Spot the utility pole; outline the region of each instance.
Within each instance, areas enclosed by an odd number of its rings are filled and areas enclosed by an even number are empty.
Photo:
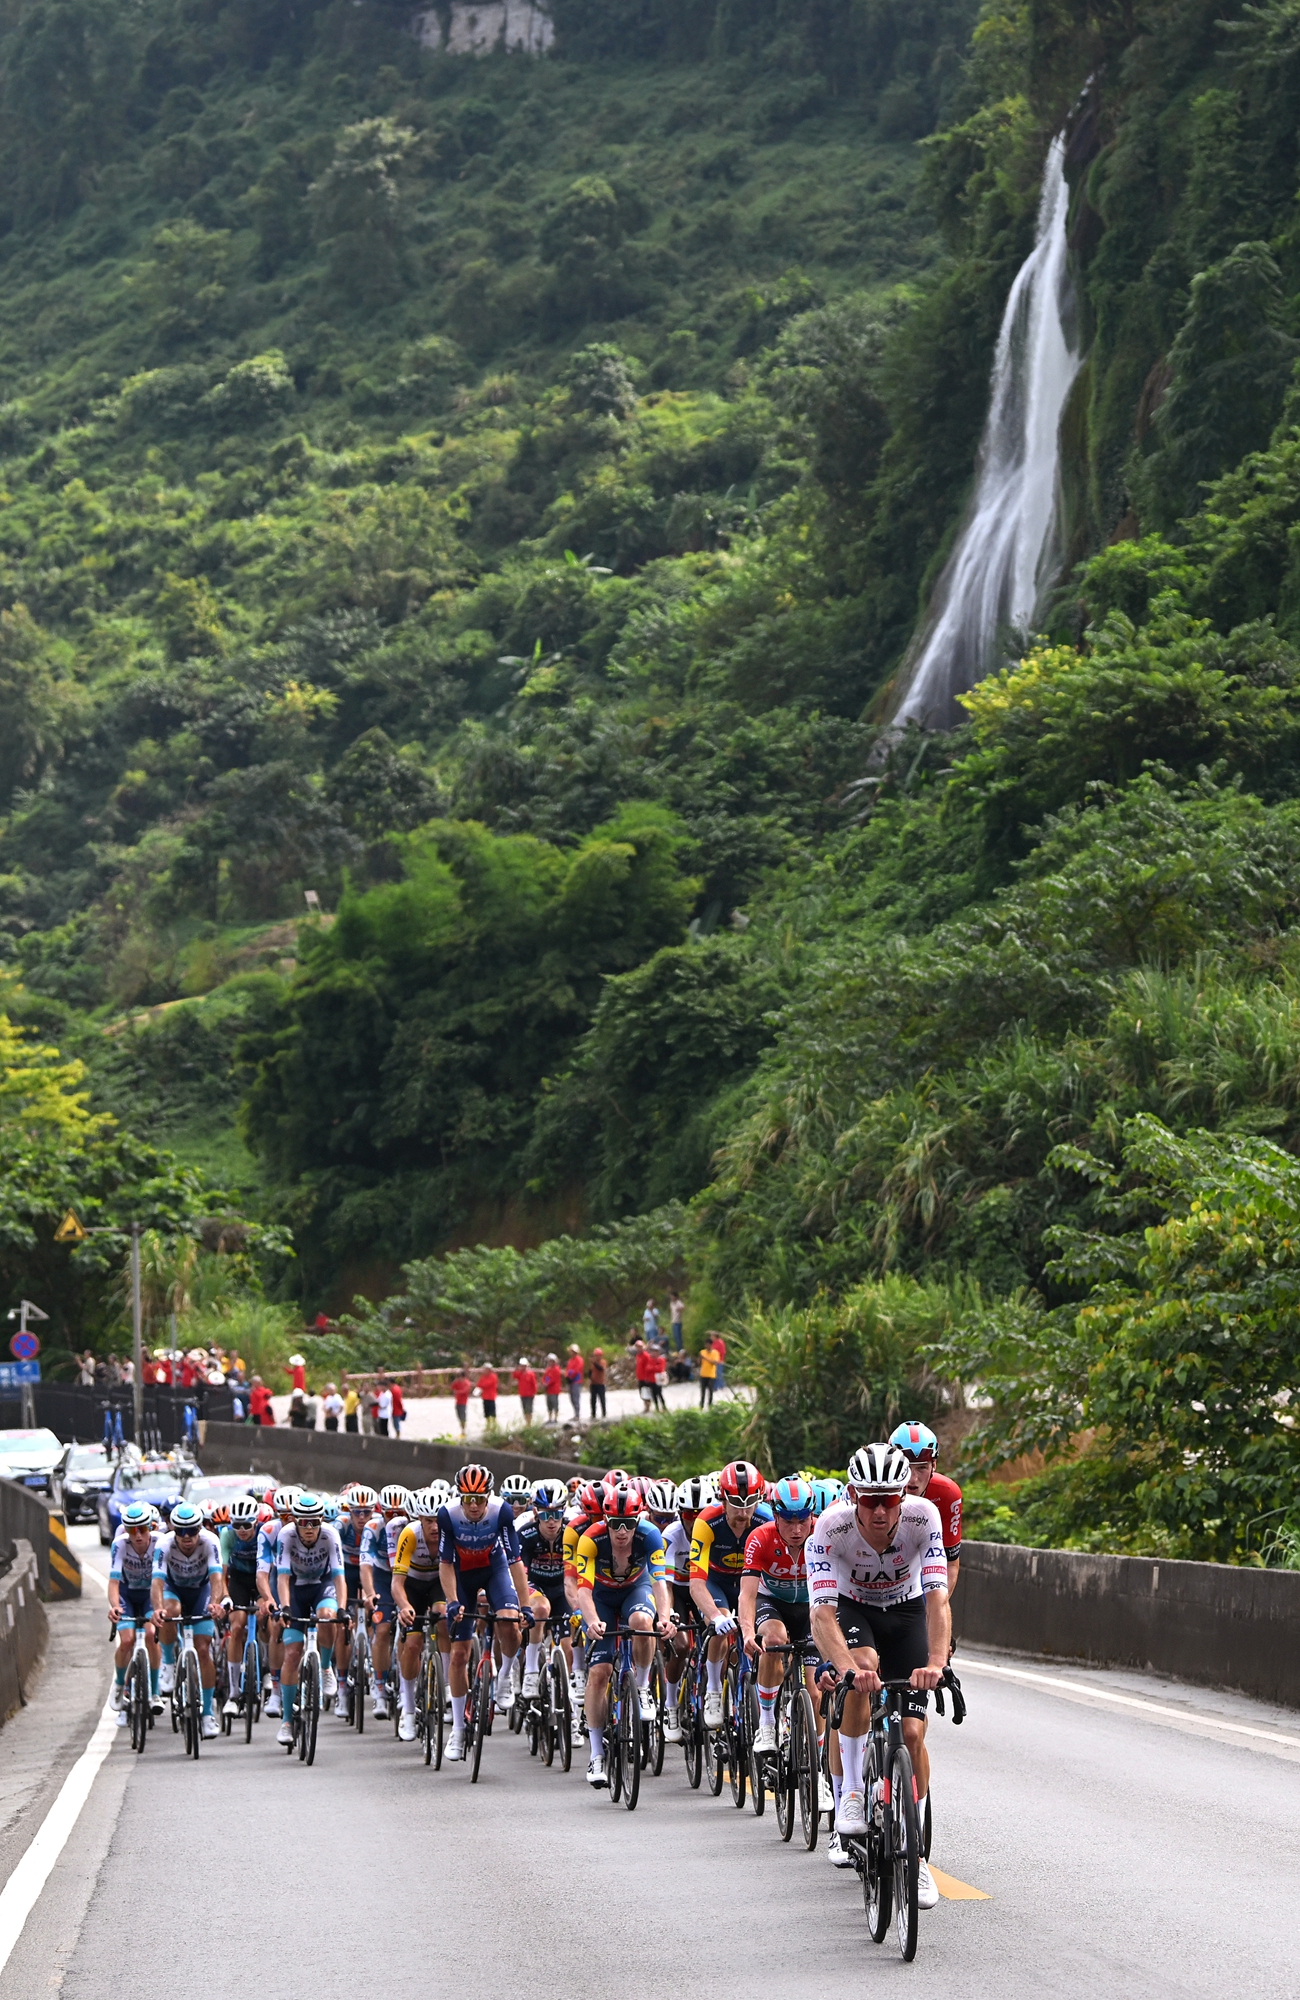
[[[143,1452],[143,1369],[140,1224],[134,1221],[131,1225],[131,1265],[133,1353],[133,1406],[135,1445]]]

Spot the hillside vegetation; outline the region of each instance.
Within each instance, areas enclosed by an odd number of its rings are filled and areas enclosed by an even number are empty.
[[[238,1208],[264,1281],[314,1311],[365,1291],[364,1338],[417,1352],[599,1311],[609,1259],[685,1273],[699,1326],[725,1319],[746,1346],[768,1448],[835,1464],[845,1424],[946,1407],[962,1380],[991,1392],[967,1467],[1045,1454],[991,1531],[1177,1554],[1286,1561],[1300,1542],[1300,1498],[1286,1398],[1297,1374],[1300,1099],[1300,669],[1297,153],[1300,5],[866,5],[682,9],[669,0],[557,0],[553,55],[462,60],[419,49],[395,6],[149,4],[130,11],[71,0],[0,16],[7,200],[0,307],[0,900],[15,1022],[59,1084],[15,1090],[4,1146],[45,1148],[3,1255],[17,1274],[47,1210],[84,1185],[167,1226]],[[1000,312],[1030,239],[1048,139],[1066,128],[1072,273],[1086,354],[1061,433],[1069,566],[1038,635],[1018,635],[950,738],[882,736],[891,685],[968,493]],[[60,1314],[112,1311],[110,1294],[39,1252]]]

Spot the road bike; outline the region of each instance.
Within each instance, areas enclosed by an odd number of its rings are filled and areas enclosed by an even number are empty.
[[[322,1702],[322,1666],[318,1645],[318,1614],[289,1612],[285,1621],[287,1629],[301,1630],[304,1635],[304,1649],[300,1665],[292,1727],[292,1741],[284,1748],[291,1757],[296,1749],[300,1761],[310,1766],[314,1761]]]
[[[417,1738],[422,1741],[425,1765],[440,1770],[443,1761],[447,1691],[443,1657],[437,1643],[436,1631],[440,1616],[430,1610],[420,1619],[423,1642],[417,1678],[416,1699],[416,1722]]]
[[[765,1653],[785,1656],[784,1676],[777,1693],[775,1713],[776,1752],[754,1760],[752,1782],[756,1790],[766,1782],[773,1793],[778,1830],[784,1843],[792,1839],[797,1811],[805,1847],[811,1852],[817,1845],[820,1821],[818,1801],[820,1776],[816,1714],[804,1677],[805,1649],[801,1645],[765,1645]]]
[[[465,1759],[470,1765],[470,1783],[478,1783],[483,1743],[491,1733],[495,1704],[495,1673],[492,1646],[480,1643],[477,1662],[473,1667],[465,1711]],[[477,1610],[474,1615],[479,1623],[494,1626],[496,1622],[516,1622],[507,1615]]]
[[[197,1761],[202,1731],[202,1689],[200,1663],[194,1641],[194,1619],[181,1617],[179,1613],[171,1621],[179,1631],[180,1646],[171,1696],[171,1714],[173,1733],[183,1733],[186,1753]]]
[[[652,1777],[660,1776],[663,1767],[666,1741],[665,1733],[666,1680],[661,1652],[657,1647],[645,1687],[641,1692],[642,1716],[642,1766]]]
[[[146,1640],[148,1620],[137,1619],[134,1623],[133,1649],[123,1682],[122,1706],[128,1717],[133,1752],[142,1753],[153,1722],[150,1668]]]
[[[254,1722],[260,1721],[262,1709],[262,1689],[265,1657],[258,1634],[257,1623],[257,1610],[253,1608],[248,1611],[240,1667],[238,1698],[244,1726],[246,1744],[251,1741]],[[226,1718],[228,1725],[233,1719]]]
[[[614,1628],[615,1652],[610,1680],[605,1732],[607,1786],[613,1804],[622,1802],[630,1813],[638,1804],[642,1759],[642,1710],[633,1661],[633,1641],[648,1636],[620,1623]]]
[[[549,1625],[548,1638],[544,1640],[538,1697],[529,1722],[544,1764],[550,1767],[558,1754],[561,1771],[568,1772],[572,1764],[573,1718],[571,1689],[565,1654]]]
[[[679,1619],[678,1628],[686,1631],[690,1647],[679,1683],[678,1718],[688,1783],[692,1789],[698,1789],[702,1781],[707,1735],[703,1719],[705,1694],[707,1683],[706,1648],[700,1641],[694,1623],[685,1624]]]
[[[743,1808],[752,1758],[752,1744],[757,1725],[756,1700],[752,1693],[750,1662],[737,1634],[733,1634],[724,1673],[722,1725],[713,1733],[711,1748],[717,1771],[716,1784],[711,1775],[710,1788],[715,1796],[720,1795],[724,1763],[729,1774],[733,1803],[737,1809]],[[761,1802],[754,1810],[762,1812]]]
[[[352,1617],[352,1634],[347,1672],[343,1682],[347,1703],[349,1724],[359,1734],[363,1733],[365,1725],[365,1706],[370,1697],[374,1678],[367,1611],[363,1605],[358,1605]]]

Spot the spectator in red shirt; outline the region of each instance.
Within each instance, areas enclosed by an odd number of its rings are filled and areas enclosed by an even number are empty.
[[[284,1371],[290,1375],[292,1388],[305,1390],[305,1358],[299,1354],[290,1355],[289,1362]]]
[[[499,1381],[496,1371],[489,1366],[483,1369],[477,1381],[477,1390],[482,1400],[485,1422],[496,1423],[496,1403]]]
[[[565,1367],[565,1375],[575,1423],[581,1421],[581,1397],[584,1373],[584,1366],[581,1351],[577,1344],[571,1344]]]
[[[406,1414],[400,1383],[394,1381],[391,1386],[392,1404],[392,1414],[391,1419],[393,1436],[400,1436],[400,1428]]]
[[[462,1434],[467,1431],[467,1409],[468,1401],[473,1391],[473,1385],[463,1368],[451,1385],[451,1392],[454,1400],[456,1417]]]
[[[543,1385],[547,1406],[547,1424],[558,1423],[559,1417],[559,1402],[564,1380],[564,1376],[558,1362],[558,1356],[553,1353],[548,1355],[543,1378]]]
[[[272,1405],[271,1393],[264,1384],[260,1375],[254,1374],[249,1391],[249,1410],[252,1421],[256,1424],[274,1426],[275,1420]]]
[[[524,1425],[531,1424],[535,1397],[537,1392],[537,1377],[525,1357],[521,1357],[519,1365],[514,1372],[516,1391],[520,1398]]]
[[[643,1340],[638,1338],[634,1347],[635,1375],[641,1398],[643,1410],[648,1412],[653,1402],[653,1387],[658,1365]]]

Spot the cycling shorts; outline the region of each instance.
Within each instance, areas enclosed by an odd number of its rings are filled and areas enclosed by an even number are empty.
[[[210,1610],[210,1579],[205,1578],[197,1585],[180,1584],[168,1576],[164,1578],[164,1608],[169,1602],[178,1605],[181,1620],[192,1624],[196,1635],[211,1635],[215,1630]]]
[[[684,1628],[698,1627],[701,1623],[698,1611],[691,1596],[689,1584],[673,1582],[671,1588],[673,1609],[678,1616]]]
[[[739,1575],[732,1578],[721,1578],[711,1575],[704,1580],[711,1597],[716,1605],[727,1608],[733,1615],[737,1612],[741,1579]]]
[[[637,1611],[655,1612],[656,1608],[649,1574],[645,1573],[630,1585],[618,1590],[596,1583],[592,1592],[595,1614],[606,1627],[605,1635],[588,1646],[587,1659],[588,1666],[613,1662],[618,1641],[614,1635],[614,1628],[621,1623],[625,1625],[631,1614]]]
[[[234,1609],[245,1611],[255,1611],[259,1602],[255,1572],[230,1569],[227,1574],[230,1598]]]
[[[474,1570],[468,1578],[456,1571],[457,1600],[467,1608],[450,1633],[453,1641],[466,1641],[472,1636],[474,1621],[478,1613],[478,1599],[480,1591],[485,1594],[489,1608],[494,1611],[518,1608],[518,1599],[508,1566],[503,1562],[491,1566],[486,1573]]]
[[[789,1643],[799,1648],[804,1661],[815,1661],[821,1656],[811,1634],[811,1614],[809,1605],[774,1599],[759,1591],[755,1615],[755,1632],[760,1635],[765,1622],[780,1621],[785,1627]]]
[[[304,1631],[296,1625],[295,1619],[315,1612],[321,1618],[331,1618],[337,1613],[336,1588],[333,1578],[328,1578],[309,1582],[291,1579],[288,1621],[283,1635],[286,1644],[299,1643],[304,1639]]]
[[[150,1586],[146,1585],[133,1589],[119,1583],[119,1631],[124,1632],[146,1623],[152,1615]]]
[[[921,1596],[889,1609],[875,1608],[840,1595],[836,1618],[849,1649],[873,1648],[878,1654],[878,1672],[882,1680],[900,1680],[929,1663],[929,1646],[924,1600]],[[904,1715],[925,1715],[929,1699],[927,1692],[909,1689],[902,1699]]]
[[[372,1572],[375,1600],[374,1615],[377,1621],[392,1624],[396,1618],[396,1607],[391,1588],[391,1572],[374,1568]]]
[[[404,1579],[406,1593],[418,1624],[428,1612],[444,1600],[440,1581],[432,1578],[422,1579],[408,1574]]]
[[[548,1599],[549,1611],[544,1615],[552,1622],[554,1635],[557,1639],[565,1635],[570,1614],[562,1579],[547,1579],[544,1583],[536,1582],[531,1584],[532,1590]],[[532,1638],[540,1638],[540,1630],[535,1626]]]

